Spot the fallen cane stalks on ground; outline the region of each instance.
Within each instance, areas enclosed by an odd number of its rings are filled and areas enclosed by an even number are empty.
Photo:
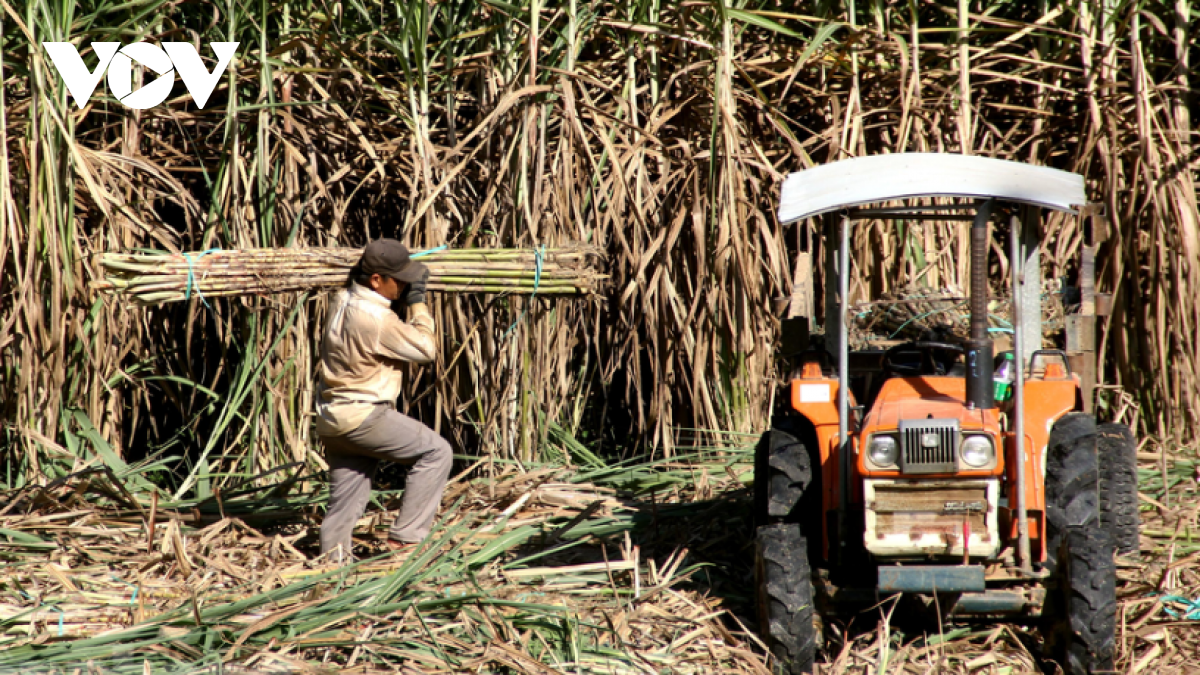
[[[161,502],[121,488],[130,478],[92,470],[46,486],[0,494],[0,673],[172,673],[224,668],[225,672],[290,673],[728,673],[766,673],[767,664],[756,636],[749,499],[753,437],[729,434],[729,447],[695,449],[670,460],[612,463],[562,447],[579,466],[525,466],[498,459],[495,478],[460,476],[447,490],[439,524],[422,549],[402,561],[379,553],[397,494],[387,491],[358,525],[359,564],[336,569],[313,560],[322,493],[300,490],[302,475],[251,477],[223,497]],[[1145,452],[1141,480],[1144,528],[1140,555],[1119,559],[1118,672],[1187,673],[1200,658],[1200,631],[1178,598],[1200,598],[1195,527],[1196,461],[1172,451],[1164,474]],[[877,610],[853,617],[828,618],[818,672],[1020,675],[1041,673],[1036,629],[1008,623],[913,626],[886,601]]]

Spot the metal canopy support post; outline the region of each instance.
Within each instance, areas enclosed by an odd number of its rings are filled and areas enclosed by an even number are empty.
[[[1024,347],[1020,353],[1021,363],[1027,367],[1034,352],[1041,348],[1043,331],[1042,322],[1042,278],[1040,262],[1041,224],[1041,210],[1037,207],[1025,205],[1020,212],[1020,234],[1022,246],[1021,270],[1019,291],[1021,313],[1019,317]]]
[[[1025,466],[1026,462],[1024,391],[1026,360],[1026,326],[1028,322],[1025,312],[1023,287],[1028,271],[1022,251],[1023,228],[1030,220],[1027,207],[1020,216],[1013,216],[1010,221],[1010,250],[1013,308],[1013,316],[1017,323],[1014,333],[1014,352],[1017,357],[1016,363],[1013,404],[1014,418],[1014,452],[1016,480],[1015,488],[1018,532],[1018,565],[1024,573],[1032,573],[1027,515]],[[1040,310],[1035,322],[1039,331],[1038,343],[1040,347]]]
[[[848,333],[847,314],[850,270],[849,272],[849,261],[850,219],[842,218],[840,224],[840,236],[838,272],[838,315],[836,324],[838,333],[838,374],[839,440],[840,446],[845,450],[848,434],[848,391],[849,387],[848,376]]]
[[[839,353],[838,341],[840,333],[839,329],[841,312],[838,303],[838,235],[836,214],[826,214],[821,217],[823,225],[824,259],[824,282],[823,286],[825,301],[824,332],[825,338],[824,347],[831,355]]]
[[[839,418],[839,459],[841,479],[839,493],[839,546],[845,548],[848,538],[848,523],[849,493],[851,482],[851,454],[848,439],[849,404],[848,399],[849,388],[848,365],[848,335],[847,314],[850,272],[849,268],[850,220],[843,216],[840,220],[840,244],[838,248],[839,258],[837,271],[838,275],[838,316],[835,324],[838,335],[838,394],[837,398]]]

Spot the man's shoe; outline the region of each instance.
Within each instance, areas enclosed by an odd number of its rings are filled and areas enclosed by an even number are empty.
[[[405,542],[388,537],[385,541],[385,546],[397,556],[401,558],[406,558],[416,552],[420,545],[420,542]]]

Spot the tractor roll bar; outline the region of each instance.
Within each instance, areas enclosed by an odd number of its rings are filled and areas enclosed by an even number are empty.
[[[848,540],[848,528],[849,492],[845,487],[845,477],[851,475],[852,453],[848,445],[848,422],[849,412],[848,331],[846,325],[846,310],[848,306],[849,286],[849,252],[851,221],[847,216],[840,219],[840,246],[838,267],[839,277],[839,314],[841,318],[838,339],[839,376],[838,393],[840,474],[843,478],[843,484],[839,490],[839,505],[840,513],[838,518],[839,538],[839,546],[844,548]],[[839,555],[839,560],[845,559]],[[830,333],[827,327],[826,334]]]

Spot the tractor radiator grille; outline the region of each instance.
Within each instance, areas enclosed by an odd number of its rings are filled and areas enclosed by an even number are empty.
[[[954,472],[957,467],[956,452],[959,442],[959,425],[956,419],[928,419],[924,420],[900,421],[899,428],[901,439],[901,458],[900,468],[902,472],[912,474]]]

